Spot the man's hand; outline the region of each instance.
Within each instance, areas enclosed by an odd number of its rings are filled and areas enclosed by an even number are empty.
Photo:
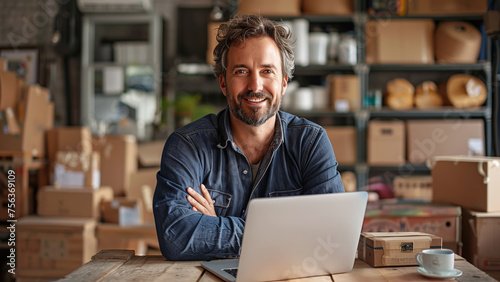
[[[198,193],[193,189],[190,187],[187,188],[187,193],[190,195],[186,197],[188,201],[192,206],[193,211],[200,211],[202,214],[215,217],[217,216],[214,209],[214,205],[209,193],[205,186],[201,183],[200,188],[203,195],[203,196]]]

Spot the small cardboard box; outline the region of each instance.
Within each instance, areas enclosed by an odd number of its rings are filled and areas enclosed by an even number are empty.
[[[103,222],[120,224],[120,226],[139,225],[143,224],[142,209],[142,204],[140,199],[116,198],[115,199],[103,201],[101,204],[101,208],[102,218]]]
[[[366,54],[366,62],[370,64],[434,64],[434,35],[435,25],[433,20],[426,19],[404,20],[391,19],[389,20],[369,20],[365,26]]]
[[[97,137],[93,137],[93,149],[101,154],[100,155],[101,186],[109,186],[113,188],[115,196],[125,196],[130,186],[128,175],[135,172],[137,169],[137,143],[135,137],[132,135],[107,135],[101,138]],[[161,150],[156,153],[161,156]]]
[[[276,0],[272,1],[264,0],[239,0],[238,11],[239,14],[253,14],[265,16],[299,16],[301,13],[301,0]]]
[[[100,156],[98,152],[85,153],[81,153],[73,151],[58,151],[56,157],[56,162],[54,168],[54,185],[58,187],[69,188],[84,188],[84,187],[96,189],[100,188]]]
[[[419,252],[426,249],[442,249],[442,238],[432,234],[417,232],[362,232],[360,238],[358,246],[358,257],[373,267],[398,266],[418,265],[415,260],[415,255]]]
[[[326,132],[334,150],[335,155],[337,162],[341,165],[354,165],[357,161],[357,132],[355,127],[349,126],[323,126]]]
[[[13,108],[16,106],[19,96],[19,91],[17,81],[16,73],[8,71],[3,71],[0,67],[0,110],[4,110],[8,108]]]
[[[302,0],[302,6],[304,14],[317,15],[352,15],[354,12],[354,0]]]
[[[357,75],[329,75],[328,77],[331,100],[335,111],[344,112],[350,112],[359,110],[361,105],[360,98],[360,91],[359,80]]]
[[[448,204],[426,203],[416,203],[411,201],[388,199],[368,204],[362,228],[362,232],[423,232],[436,235],[443,239],[443,246],[450,249],[454,250],[455,253],[460,254],[461,236],[461,207]]]
[[[127,198],[133,199],[137,199],[141,200],[142,205],[142,209],[143,218],[144,222],[149,222],[154,223],[154,219],[152,207],[153,196],[156,185],[156,175],[160,168],[150,168],[148,169],[140,169],[134,173],[129,175],[130,179],[130,189]]]
[[[432,197],[434,202],[445,202],[454,204],[477,211],[489,212],[500,211],[500,158],[488,157],[448,156],[438,156],[433,159],[433,164],[431,169],[432,181]]]
[[[440,1],[432,0],[407,0],[407,14],[410,15],[474,15],[472,14],[482,15],[487,12],[487,8],[488,1],[480,0],[482,1],[472,0],[438,0]]]
[[[38,215],[47,216],[56,216],[83,217],[100,219],[100,205],[102,201],[108,201],[113,199],[113,190],[109,187],[101,187],[97,189],[76,188],[70,189],[59,189],[52,186],[41,187],[37,194],[38,202],[37,211]]]
[[[16,233],[17,263],[16,274],[24,278],[39,279],[48,278],[52,279],[55,277],[62,278],[78,268],[90,260],[97,250],[97,242],[95,234],[96,230],[96,220],[87,218],[27,216],[18,220],[16,227]]]
[[[384,120],[373,120],[368,123],[367,150],[367,163],[371,165],[405,165],[405,125],[403,121],[395,120],[386,121]]]
[[[138,156],[139,166],[142,168],[160,167],[161,163],[161,158],[163,150],[165,145],[165,141],[153,141],[149,142],[143,142],[138,145]]]
[[[408,163],[425,163],[436,156],[463,155],[484,155],[484,123],[482,119],[458,120],[451,119],[449,120],[411,120],[407,121],[407,141]]]
[[[489,213],[473,211],[467,209],[463,209],[463,240],[464,244],[463,249],[463,257],[480,269],[485,270],[500,270],[500,244],[498,244],[498,239],[500,235],[500,212],[491,212]]]

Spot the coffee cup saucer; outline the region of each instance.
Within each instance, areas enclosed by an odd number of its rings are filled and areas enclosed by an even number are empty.
[[[456,269],[438,274],[428,272],[425,268],[421,267],[420,266],[417,270],[421,275],[432,278],[442,278],[440,279],[447,278],[455,278],[460,276],[464,273],[460,270]]]

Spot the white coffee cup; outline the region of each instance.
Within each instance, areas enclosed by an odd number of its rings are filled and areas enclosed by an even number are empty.
[[[454,252],[449,249],[428,249],[416,254],[415,258],[416,262],[428,272],[432,274],[443,275],[450,272],[454,269]]]

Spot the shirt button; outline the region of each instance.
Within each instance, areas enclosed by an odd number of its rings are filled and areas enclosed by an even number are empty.
[[[243,170],[243,172],[242,173],[246,175],[247,173],[248,175],[248,171],[247,170]]]

